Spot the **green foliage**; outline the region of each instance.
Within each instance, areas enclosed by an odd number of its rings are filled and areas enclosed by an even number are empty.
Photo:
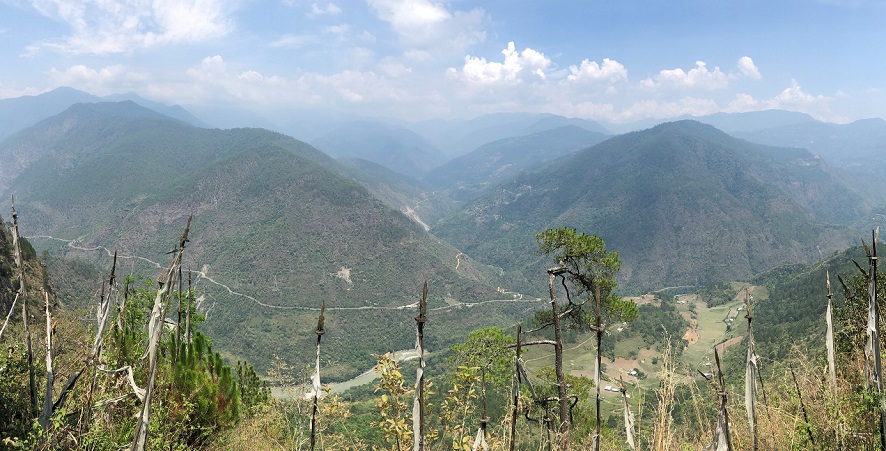
[[[399,365],[390,354],[379,355],[375,371],[379,376],[379,380],[376,386],[376,392],[382,392],[376,402],[379,415],[378,421],[372,423],[373,427],[379,428],[383,439],[390,449],[399,450],[407,445],[412,439],[413,432],[409,414],[412,410],[407,407],[407,399],[413,391],[406,387]]]
[[[28,393],[28,373],[27,352],[23,349],[17,347],[6,355],[0,354],[0,402],[0,444],[5,438],[16,439],[26,439],[31,431],[34,417],[33,410]],[[13,332],[8,329],[5,333]]]
[[[455,354],[450,366],[457,368],[462,366],[483,368],[488,385],[500,388],[509,386],[512,378],[513,368],[514,349],[507,347],[517,342],[514,338],[504,332],[501,328],[492,326],[476,330],[470,333],[467,340],[463,343],[452,346],[451,350]]]
[[[577,397],[578,403],[570,410],[573,419],[571,436],[575,439],[593,436],[595,424],[595,400],[594,381],[588,377],[566,374],[565,378],[569,391],[569,395]],[[543,367],[536,374],[543,382],[536,387],[539,400],[557,397],[557,380],[554,367]],[[536,418],[544,418],[545,414],[544,409],[548,408],[552,409],[553,415],[556,419],[556,401],[552,404],[539,403],[537,399],[530,408]]]
[[[640,335],[647,346],[661,345],[666,339],[670,339],[676,355],[688,344],[681,338],[689,324],[678,311],[672,301],[662,301],[660,306],[646,304],[638,306],[638,317],[630,324],[630,332]]]
[[[236,373],[224,363],[219,353],[213,352],[211,340],[201,330],[193,331],[191,341],[182,340],[177,350],[174,329],[164,328],[159,355],[149,434],[151,447],[160,446],[170,449],[191,449],[208,446],[216,441],[219,433],[234,428],[243,417],[255,407],[268,402],[270,394],[267,385],[259,379],[253,368],[244,362],[238,362]],[[123,280],[122,298],[115,314],[109,319],[110,329],[103,352],[109,368],[131,367],[137,384],[144,386],[149,378],[147,361],[142,359],[149,338],[145,327],[157,293],[151,281],[128,275]],[[124,396],[107,410],[105,420],[91,425],[84,440],[99,448],[124,446],[132,440],[140,404]],[[100,375],[94,396],[97,400],[114,398],[132,392],[128,385],[109,384],[106,376]],[[191,325],[195,328],[202,319],[202,315],[192,314]],[[195,293],[184,292],[182,297],[193,298]]]
[[[697,294],[700,298],[709,308],[725,304],[731,301],[738,292],[727,282],[720,282],[707,286]]]
[[[629,321],[637,317],[636,305],[631,301],[624,300],[612,292],[617,284],[616,276],[622,265],[617,252],[608,252],[602,239],[598,236],[581,233],[571,228],[546,229],[536,236],[540,252],[551,256],[557,264],[562,265],[566,270],[564,277],[569,281],[572,290],[567,292],[569,307],[563,307],[560,311],[571,311],[568,316],[572,319],[574,324],[589,325],[587,310],[581,308],[587,302],[600,304],[601,312],[621,321]]]

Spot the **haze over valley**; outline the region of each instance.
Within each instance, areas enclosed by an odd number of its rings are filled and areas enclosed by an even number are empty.
[[[870,44],[886,41],[886,3],[870,1],[700,2],[468,2],[447,0],[46,2],[0,0],[0,304],[5,320],[0,332],[0,445],[24,449],[407,449],[532,449],[872,449],[886,446],[886,405],[879,351],[886,286],[877,267],[878,229],[886,223],[886,99],[882,61]]]

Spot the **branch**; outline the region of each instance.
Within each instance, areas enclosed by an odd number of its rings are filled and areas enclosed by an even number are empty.
[[[524,342],[520,344],[520,346],[524,346],[541,345],[545,344],[548,345],[552,345],[556,346],[556,342],[552,340],[535,340],[537,341]],[[518,344],[513,344],[505,346],[507,348],[516,348]]]

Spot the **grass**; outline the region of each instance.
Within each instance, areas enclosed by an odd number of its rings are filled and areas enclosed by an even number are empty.
[[[744,316],[735,309],[743,305],[743,301],[734,301],[711,308],[706,307],[698,298],[694,296],[686,301],[695,303],[697,326],[699,337],[698,341],[687,347],[683,353],[683,361],[692,366],[698,366],[713,356],[713,346],[723,341],[738,335],[745,329],[741,320]],[[737,315],[738,319],[731,323],[723,322],[728,318],[736,318]],[[679,306],[688,310],[688,304]],[[728,324],[732,324],[732,328],[727,330]]]

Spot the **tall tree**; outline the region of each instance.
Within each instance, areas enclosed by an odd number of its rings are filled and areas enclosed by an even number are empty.
[[[595,367],[596,403],[596,420],[594,442],[594,449],[599,451],[601,415],[600,411],[601,395],[600,391],[601,369],[601,342],[604,329],[603,314],[625,320],[631,320],[637,317],[636,305],[632,302],[623,300],[612,292],[617,285],[616,276],[621,266],[619,255],[614,251],[607,251],[603,239],[597,236],[578,232],[572,228],[548,229],[537,235],[541,253],[552,256],[559,266],[548,270],[552,284],[554,275],[559,276],[566,293],[567,304],[561,308],[554,302],[553,287],[551,283],[553,319],[558,345],[554,348],[562,348],[559,330],[562,318],[567,326],[595,330],[597,349]],[[565,381],[558,370],[558,383],[561,387],[559,397],[561,421],[561,433],[568,435],[568,401],[565,396]],[[592,312],[588,312],[587,306],[593,308]]]

